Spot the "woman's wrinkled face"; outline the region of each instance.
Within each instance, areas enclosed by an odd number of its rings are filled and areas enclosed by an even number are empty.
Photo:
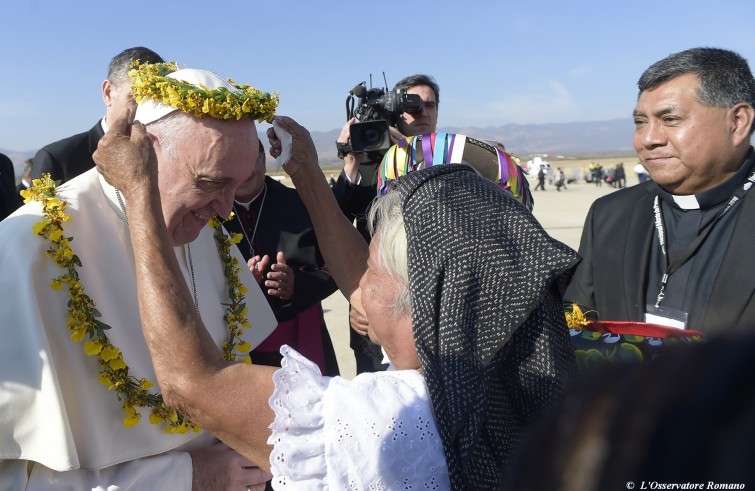
[[[368,336],[374,342],[381,345],[396,369],[419,369],[419,363],[413,337],[411,315],[407,313],[396,318],[391,310],[401,281],[388,273],[378,260],[377,248],[380,240],[379,233],[371,240],[367,271],[364,274],[360,282],[362,304],[369,323],[368,330]]]

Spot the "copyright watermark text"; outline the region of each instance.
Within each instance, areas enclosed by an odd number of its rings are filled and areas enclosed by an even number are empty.
[[[745,489],[745,483],[726,483],[709,481],[704,483],[694,483],[690,482],[682,483],[670,483],[655,481],[640,481],[638,482],[630,481],[626,483],[626,488],[631,491],[636,489],[641,490],[738,490]]]

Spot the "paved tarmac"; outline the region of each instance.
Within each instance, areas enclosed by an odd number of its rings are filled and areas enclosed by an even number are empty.
[[[600,186],[590,183],[582,182],[568,185],[567,190],[556,191],[555,187],[546,185],[546,191],[537,191],[533,193],[534,199],[533,213],[550,235],[575,249],[578,248],[584,221],[591,205],[595,199],[618,190],[605,183]],[[336,352],[341,375],[351,379],[355,374],[355,364],[352,350],[349,347],[348,304],[340,292],[336,292],[323,302],[325,318]],[[632,176],[628,176],[628,185],[636,184],[637,180]],[[533,190],[537,183],[531,178],[530,185]]]

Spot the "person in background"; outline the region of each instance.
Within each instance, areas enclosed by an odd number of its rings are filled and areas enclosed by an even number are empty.
[[[16,187],[18,193],[20,198],[20,192],[27,189],[32,186],[31,170],[33,162],[33,159],[26,159],[24,163],[24,169],[23,167],[22,177]],[[21,199],[21,204],[23,204],[22,201]]]
[[[541,165],[539,171],[538,169],[537,177],[538,183],[534,189],[536,191],[539,189],[543,190],[541,191],[546,191],[545,187],[544,187],[546,176],[545,166]]]
[[[601,320],[641,321],[701,331],[708,337],[725,332],[755,330],[755,193],[750,189],[755,181],[755,152],[750,144],[755,124],[755,81],[747,61],[734,51],[716,48],[694,48],[670,55],[649,67],[638,80],[639,93],[634,113],[634,148],[652,180],[596,199],[586,218],[579,250],[583,258],[567,290],[566,299],[596,312]]]
[[[107,77],[102,83],[101,91],[106,110],[105,115],[89,131],[77,134],[46,145],[37,152],[33,160],[32,171],[32,178],[40,178],[44,173],[49,173],[52,179],[65,182],[94,167],[92,156],[97,147],[98,142],[108,129],[108,125],[116,114],[120,114],[124,108],[130,108],[132,115],[137,105],[132,96],[130,82],[128,74],[132,61],[137,60],[147,63],[158,63],[164,61],[156,52],[144,47],[132,47],[124,50],[113,57],[109,64]]]
[[[7,155],[0,153],[0,220],[2,220],[15,211],[20,205],[21,201],[20,197],[16,191],[15,174],[13,163]]]
[[[617,163],[614,173],[614,177],[616,184],[617,188],[622,188],[626,187],[626,174],[623,162]]]
[[[557,191],[561,191],[562,186],[565,191],[567,189],[566,184],[566,177],[564,171],[562,167],[559,167],[557,170],[558,172],[555,184]]]
[[[279,367],[281,362],[280,347],[286,343],[317,364],[323,374],[334,376],[339,374],[334,348],[326,326],[321,302],[337,290],[336,284],[326,270],[308,214],[296,191],[266,175],[265,149],[260,142],[257,158],[253,165],[251,177],[238,187],[233,205],[234,217],[223,224],[228,232],[240,234],[242,238],[237,245],[259,283],[279,323],[274,332],[260,345],[251,352],[252,363]]]
[[[643,165],[641,164],[643,163],[639,163],[635,165],[634,170],[635,174],[637,175],[638,181],[640,184],[645,182],[649,180],[650,178],[647,171]]]
[[[376,196],[377,169],[381,159],[369,160],[366,154],[351,152],[349,142],[350,127],[356,121],[353,117],[344,125],[336,143],[339,157],[344,160],[343,169],[332,188],[344,214],[355,223],[357,228],[369,243],[370,237],[366,225],[366,211]],[[439,86],[431,76],[420,74],[404,77],[394,85],[393,90],[402,90],[406,93],[418,95],[422,101],[422,111],[414,113],[405,112],[400,115],[395,127],[389,127],[391,140],[393,145],[406,136],[415,136],[436,131],[439,105]],[[358,303],[350,306],[350,346],[354,352],[357,373],[371,371],[384,370],[387,366],[379,347],[367,337],[366,319]]]

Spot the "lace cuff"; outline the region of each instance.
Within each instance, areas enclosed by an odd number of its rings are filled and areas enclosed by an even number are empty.
[[[267,442],[274,447],[270,457],[271,470],[276,489],[324,489],[327,469],[325,458],[325,443],[323,419],[323,394],[325,382],[318,367],[313,363],[285,344],[280,351],[283,357],[280,369],[276,371],[273,377],[275,388],[269,403],[275,414],[275,419],[270,427],[273,432]]]

